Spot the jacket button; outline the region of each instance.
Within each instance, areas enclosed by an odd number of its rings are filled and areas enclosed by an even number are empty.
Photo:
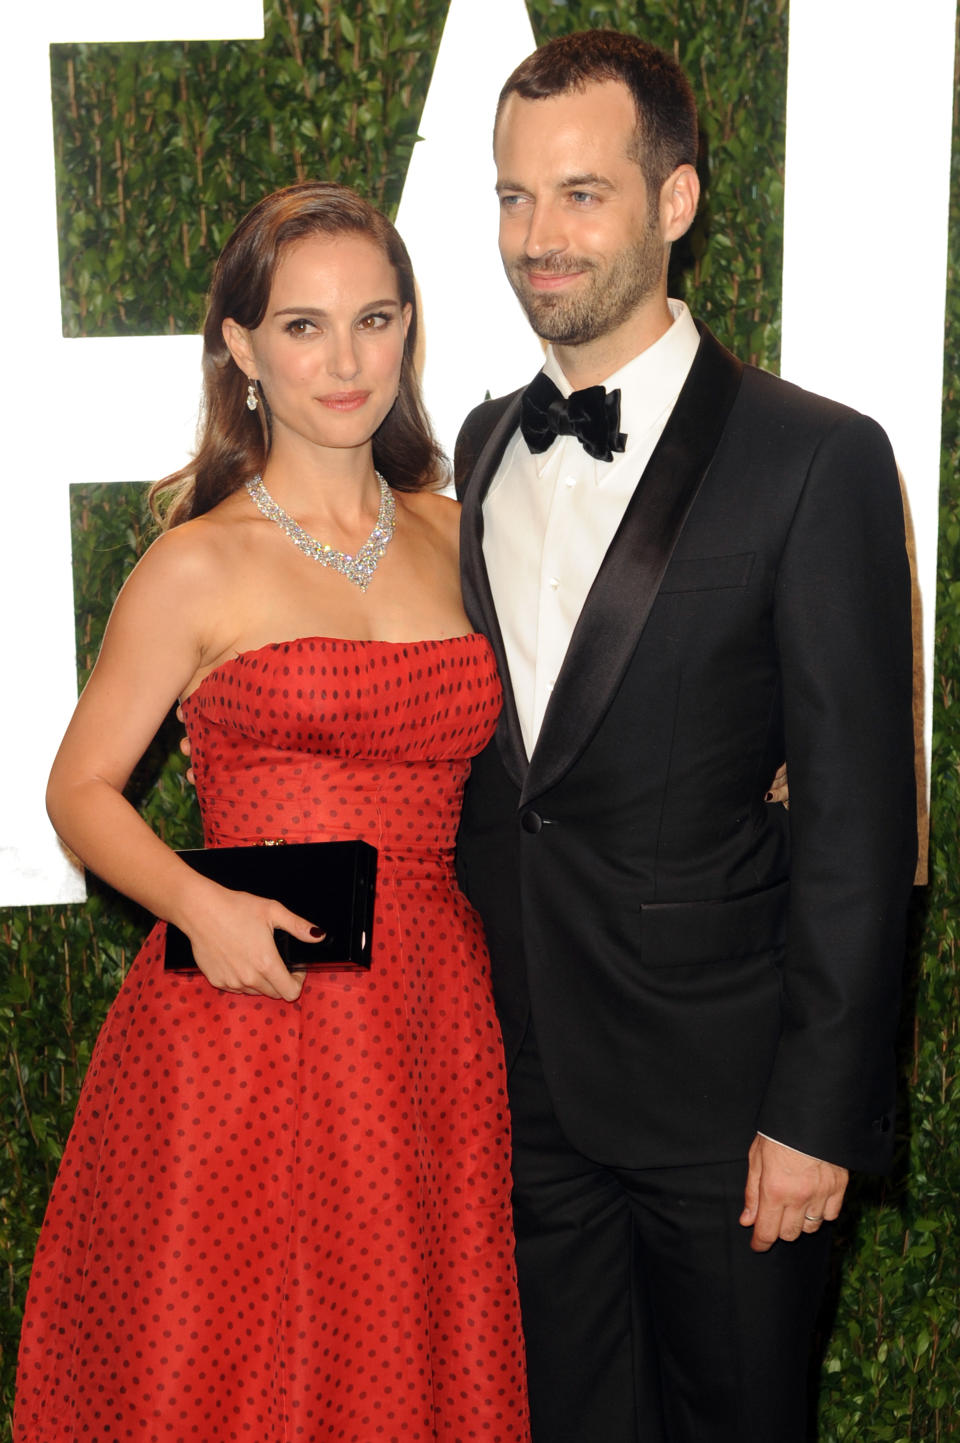
[[[892,1118],[888,1115],[884,1115],[874,1120],[873,1126],[882,1133],[886,1133],[890,1131],[892,1124]]]
[[[524,831],[532,834],[539,833],[543,825],[543,821],[540,815],[532,809],[528,809],[521,815],[521,825]]]

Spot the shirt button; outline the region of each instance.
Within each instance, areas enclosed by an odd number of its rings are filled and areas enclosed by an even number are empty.
[[[552,590],[557,590],[560,584],[559,578],[555,577],[549,577],[549,585]]]
[[[575,488],[576,483],[576,479],[570,475],[565,478],[565,486],[569,489]]]

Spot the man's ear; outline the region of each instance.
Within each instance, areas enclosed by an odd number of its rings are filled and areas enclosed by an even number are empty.
[[[660,212],[664,241],[671,242],[678,240],[691,226],[696,214],[700,192],[699,178],[694,167],[689,164],[683,164],[676,169],[663,184],[660,195]]]
[[[249,332],[228,316],[222,323],[221,330],[224,342],[237,366],[252,380],[257,380],[257,371],[250,342]]]

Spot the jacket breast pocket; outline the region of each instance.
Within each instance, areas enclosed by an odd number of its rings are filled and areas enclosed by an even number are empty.
[[[671,560],[660,587],[660,594],[742,588],[748,584],[754,563],[755,552],[724,556],[681,559]]]

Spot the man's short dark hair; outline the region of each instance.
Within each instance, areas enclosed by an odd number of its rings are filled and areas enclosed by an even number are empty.
[[[639,164],[649,189],[655,193],[680,164],[697,164],[698,130],[696,103],[687,77],[670,55],[647,41],[615,30],[589,30],[556,37],[525,59],[506,81],[498,100],[497,123],[506,99],[512,94],[531,101],[584,90],[590,85],[611,81],[623,83],[633,97],[637,114],[635,144],[631,157]]]

